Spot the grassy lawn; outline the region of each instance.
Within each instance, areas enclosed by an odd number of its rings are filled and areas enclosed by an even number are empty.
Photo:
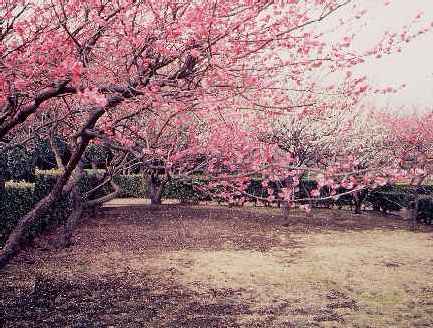
[[[433,327],[433,229],[425,227],[414,233],[406,229],[407,223],[396,218],[371,215],[353,215],[347,212],[318,209],[310,219],[297,212],[285,220],[276,209],[250,208],[238,209],[166,205],[156,209],[144,206],[105,209],[103,213],[82,223],[77,231],[74,245],[68,249],[56,250],[51,245],[52,234],[35,241],[34,249],[24,251],[16,261],[0,274],[0,327]]]

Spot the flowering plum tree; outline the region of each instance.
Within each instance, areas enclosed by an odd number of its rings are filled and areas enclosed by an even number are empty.
[[[205,169],[209,182],[208,189],[213,190],[220,190],[219,197],[232,201],[236,198],[257,198],[267,202],[281,202],[286,206],[323,199],[320,189],[325,188],[330,190],[329,198],[338,198],[342,189],[347,194],[357,195],[368,188],[376,188],[395,176],[400,171],[388,169],[394,162],[388,153],[385,141],[385,128],[374,121],[371,115],[361,117],[351,110],[328,110],[330,111],[301,116],[295,116],[299,121],[294,121],[292,116],[280,117],[279,121],[271,124],[272,129],[267,131],[260,127],[245,126],[245,121],[233,119],[229,122],[221,123],[225,128],[215,129],[206,143],[209,147],[208,154],[210,160]],[[300,181],[307,177],[317,181],[317,189],[312,190],[308,198],[296,199],[295,195],[301,186]],[[248,189],[252,179],[257,177],[263,180],[262,185],[266,191],[266,196],[254,195]],[[363,125],[366,119],[372,122],[370,126]],[[239,126],[238,122],[243,122],[243,126]]]
[[[402,117],[398,115],[390,115],[388,112],[383,119],[384,124],[389,130],[388,136],[391,149],[395,158],[398,160],[395,166],[401,168],[405,174],[399,177],[399,181],[407,183],[411,186],[414,192],[413,197],[413,201],[409,209],[410,218],[413,225],[415,225],[416,221],[418,204],[420,200],[420,192],[423,185],[431,181],[433,170],[433,131],[432,129],[433,117],[432,113],[421,114],[417,113],[408,116]]]
[[[170,107],[176,112],[196,110],[225,118],[228,110],[243,118],[250,112],[260,113],[247,120],[260,127],[256,119],[265,120],[271,116],[297,109],[320,110],[312,95],[326,91],[344,93],[353,104],[369,89],[365,78],[353,76],[349,71],[369,56],[377,56],[399,50],[396,34],[387,34],[371,49],[358,53],[352,47],[352,35],[329,41],[318,26],[344,8],[350,9],[342,26],[362,17],[365,13],[354,0],[323,0],[274,2],[257,0],[190,1],[152,0],[141,1],[131,0],[103,1],[63,0],[44,1],[32,0],[14,0],[0,2],[0,142],[9,143],[22,127],[33,123],[32,117],[42,113],[52,113],[49,117],[62,119],[64,124],[58,128],[69,140],[71,155],[52,191],[21,219],[0,253],[0,267],[6,264],[19,248],[24,231],[68,189],[68,184],[90,142],[102,135],[112,135],[118,143],[125,145],[132,142],[134,135],[126,123],[148,111],[154,111],[157,115],[160,109]],[[257,147],[251,132],[240,125],[233,135],[247,137],[242,140],[233,140],[226,146],[235,147],[226,154],[243,153],[236,161],[242,158],[263,155],[267,162],[274,161],[276,146]],[[345,72],[342,84],[329,83],[325,85],[316,83],[316,72],[323,74],[330,72]],[[430,28],[409,25],[404,31],[404,40]],[[215,145],[214,153],[221,149],[214,141],[219,131],[213,130],[210,145]],[[309,91],[302,97],[293,97],[290,92],[302,93]],[[273,174],[283,174],[273,168]]]
[[[389,166],[393,158],[386,137],[388,132],[376,113],[365,108],[346,108],[346,104],[340,101],[340,106],[334,101],[334,106],[326,110],[299,115],[288,114],[276,120],[271,134],[264,136],[270,143],[274,142],[282,149],[290,153],[298,166],[306,168],[300,179],[306,178],[305,174],[309,173],[307,168],[326,168],[343,159],[352,158],[357,162],[356,168],[362,172],[356,179],[352,176],[351,183],[355,187],[363,178],[368,169],[379,171]],[[355,212],[360,213],[362,200],[366,194],[367,189],[372,185],[365,185],[365,189],[353,192],[352,197],[355,207]],[[321,195],[320,191],[316,190],[312,194]]]
[[[201,172],[208,163],[209,157],[206,153],[205,136],[211,127],[205,116],[197,110],[189,109],[185,111],[180,111],[169,106],[161,106],[158,111],[150,110],[110,123],[112,131],[94,131],[97,140],[105,146],[114,150],[127,153],[134,159],[126,163],[139,167],[141,172],[148,178],[148,193],[152,204],[160,204],[163,190],[167,182],[178,179],[189,180],[195,175]],[[116,137],[128,135],[128,139]]]

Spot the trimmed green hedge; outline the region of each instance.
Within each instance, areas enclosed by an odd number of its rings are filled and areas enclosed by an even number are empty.
[[[374,209],[385,212],[396,211],[408,206],[414,200],[415,189],[411,186],[400,184],[388,185],[372,190],[365,190],[361,191],[360,197],[363,198],[363,204],[367,204]],[[202,182],[197,179],[190,184],[179,181],[172,181],[167,185],[163,195],[164,198],[174,198],[186,202],[195,202],[201,200],[208,200],[209,196],[198,190],[200,189],[193,186],[199,186]],[[354,202],[353,195],[349,193],[334,199],[320,199],[311,201],[313,206],[324,207],[333,207],[354,206]],[[256,178],[251,180],[245,192],[252,195],[249,200],[255,201],[254,197],[265,198],[269,197],[267,189],[262,186],[262,180]],[[301,180],[298,190],[295,195],[297,199],[309,198],[310,191],[317,188],[317,182],[312,180]],[[433,212],[430,212],[430,202],[427,198],[422,200],[423,204],[420,208],[420,212],[424,216],[433,216]],[[433,195],[433,184],[419,187],[418,193],[422,195]],[[269,187],[274,191],[274,195],[278,195],[285,183],[280,183],[270,182]],[[324,186],[320,191],[321,197],[325,197],[330,196],[330,189]],[[339,188],[336,193],[339,194],[349,191],[343,188]]]
[[[433,195],[433,186],[429,185],[421,186],[416,191],[416,187],[400,184],[394,185],[387,185],[379,188],[369,193],[367,198],[367,202],[371,204],[374,209],[384,211],[382,212],[394,211],[398,211],[404,207],[408,207],[414,201],[414,197],[415,193],[426,196]]]
[[[46,215],[42,218],[38,224],[38,231],[45,229],[49,225],[55,225],[62,224],[71,212],[71,199],[67,196],[60,198],[53,207],[49,209]],[[33,201],[36,203],[44,197],[49,194],[57,180],[62,173],[62,170],[36,170],[35,175],[35,181]]]
[[[34,183],[20,182],[7,182],[5,190],[0,195],[0,247],[3,245],[7,237],[21,217],[31,210],[35,203],[47,195],[51,190],[62,172],[59,170],[36,170],[34,179]],[[66,196],[57,202],[30,230],[27,237],[30,239],[48,226],[62,224],[71,212],[71,199]],[[122,175],[114,177],[114,179],[121,189],[119,197],[146,197],[147,190],[146,186],[146,182],[142,175]],[[96,175],[93,170],[86,170],[84,175],[79,184],[79,188],[82,193],[89,191],[98,185],[100,175],[104,172],[98,171]],[[106,195],[112,191],[109,184],[107,184],[95,193],[91,195],[91,199]]]
[[[431,198],[420,198],[418,204],[417,220],[422,222],[426,224],[433,224],[433,199]]]
[[[208,194],[199,190],[199,186],[205,182],[199,179],[193,179],[190,183],[184,182],[180,180],[173,180],[168,182],[165,187],[163,191],[162,198],[169,199],[177,199],[181,201],[181,203],[196,203],[202,201],[211,200]]]
[[[7,180],[20,181],[22,180],[27,181],[33,181],[34,175],[34,162],[33,153],[28,151],[24,146],[18,146],[8,150],[0,156],[2,156],[3,165],[3,173]]]
[[[33,205],[34,184],[25,182],[16,182],[10,181],[6,182],[5,189],[0,195],[0,246],[3,246],[6,239],[17,223],[19,219],[31,209]]]
[[[58,169],[45,171],[36,170],[35,174],[34,183],[18,182],[7,182],[5,190],[0,196],[0,247],[19,219],[32,208],[34,204],[49,193],[61,173]],[[404,207],[408,207],[413,200],[414,189],[404,185],[397,185],[393,186],[385,186],[368,193],[365,202],[375,209],[385,211],[395,211]],[[167,183],[163,193],[163,198],[177,199],[185,203],[194,203],[201,201],[210,200],[210,196],[199,188],[204,181],[198,178],[189,183],[176,180]],[[121,175],[114,177],[115,183],[119,185],[121,191],[119,197],[125,198],[130,197],[142,198],[147,197],[147,182],[142,175],[136,174],[134,175]],[[70,213],[71,209],[71,201],[68,196],[59,201],[48,212],[28,233],[29,238],[52,224],[61,224]],[[418,217],[420,221],[431,224],[433,220],[433,200],[428,196],[433,194],[433,186],[423,186],[419,191],[423,196],[419,203]],[[84,193],[94,188],[99,182],[102,171],[85,170],[85,174],[79,183],[80,192]],[[353,204],[353,197],[349,194],[334,200],[317,201],[312,204],[318,206],[347,206]],[[267,188],[262,187],[260,179],[253,179],[248,186],[246,191],[251,195],[264,198],[268,197]],[[314,181],[302,180],[296,198],[308,198],[309,192],[317,186]],[[106,184],[94,194],[90,195],[90,199],[94,199],[112,192],[110,185]],[[282,185],[270,183],[270,188],[274,189],[276,195],[280,190]],[[322,196],[327,196],[330,192],[323,187],[321,191]],[[337,191],[344,192],[344,188]],[[250,200],[254,200],[252,196]]]
[[[7,182],[5,190],[0,196],[1,219],[0,222],[0,245],[3,245],[7,237],[18,221],[23,216],[32,209],[35,204],[50,192],[61,172],[57,170],[41,171],[37,170],[35,173],[34,183],[20,182]],[[29,240],[50,225],[55,225],[63,223],[71,211],[71,202],[68,197],[64,197],[59,201],[42,217],[30,229],[25,237]]]
[[[120,187],[120,193],[119,198],[147,198],[147,183],[145,178],[140,174],[132,174],[130,175],[120,175],[113,178],[114,182]]]

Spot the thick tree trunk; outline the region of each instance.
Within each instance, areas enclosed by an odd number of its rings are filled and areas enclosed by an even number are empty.
[[[151,174],[148,178],[148,194],[151,201],[151,205],[159,205],[161,204],[163,188],[164,188],[165,182],[160,180],[158,176],[155,174]]]
[[[83,164],[81,160],[77,166],[74,172],[70,196],[72,197],[72,212],[67,219],[64,225],[63,234],[61,238],[60,247],[68,247],[71,245],[72,235],[74,229],[83,212],[84,208],[84,203],[81,195],[79,189],[78,184],[84,173],[83,170]]]
[[[409,209],[409,222],[411,230],[415,230],[417,225],[417,217],[418,213],[419,199],[418,192],[416,192],[414,202],[412,208]]]
[[[286,201],[282,201],[282,202],[281,206],[282,205],[281,209],[282,207],[282,212],[284,219],[288,219],[289,215],[289,209],[288,202]]]
[[[60,246],[64,248],[71,246],[72,242],[72,240],[73,232],[77,223],[80,219],[82,215],[84,208],[80,195],[78,193],[78,196],[74,195],[74,207],[73,211],[68,218],[64,226],[63,235]]]
[[[363,191],[356,191],[353,193],[354,213],[357,214],[361,214],[362,212],[362,204],[366,196],[366,193]]]

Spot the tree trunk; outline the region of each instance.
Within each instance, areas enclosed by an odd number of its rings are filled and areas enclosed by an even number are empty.
[[[71,193],[73,201],[73,211],[65,223],[63,231],[63,235],[60,241],[60,245],[59,246],[64,248],[71,246],[72,242],[72,238],[74,230],[84,211],[88,209],[94,209],[101,204],[115,198],[120,193],[120,187],[110,179],[110,183],[113,189],[113,192],[107,195],[103,196],[99,198],[86,201],[83,200],[79,190],[77,184],[82,176],[83,172],[81,165],[75,177],[75,182]]]
[[[148,194],[151,201],[151,205],[159,205],[161,204],[162,194],[163,189],[165,184],[165,182],[160,180],[157,174],[151,174],[148,179]]]
[[[0,269],[4,267],[15,254],[17,253],[25,235],[25,233],[29,227],[37,221],[51,206],[55,202],[60,198],[61,193],[59,188],[55,188],[57,192],[52,192],[37,203],[35,207],[27,214],[20,220],[12,232],[9,236],[4,247],[0,251]]]
[[[410,225],[411,230],[415,230],[417,225],[417,220],[419,201],[418,192],[416,192],[414,202],[412,207],[409,211],[409,215]]]
[[[288,219],[289,215],[289,206],[287,201],[282,201],[282,212],[284,219]]]
[[[70,214],[65,223],[63,233],[63,237],[61,240],[61,247],[65,248],[71,246],[72,242],[72,237],[74,229],[77,223],[81,217],[83,212],[84,208],[81,197],[75,185],[72,192],[73,202],[73,212]]]
[[[367,194],[364,189],[360,191],[355,191],[353,194],[354,212],[356,214],[362,214],[362,205],[367,195]]]
[[[359,194],[359,192],[354,192],[353,195],[354,209],[354,213],[357,214],[361,214],[361,210],[362,200]]]
[[[96,175],[98,168],[97,163],[94,161],[92,161],[91,164],[92,169]]]
[[[86,129],[92,129],[100,117],[105,113],[105,109],[101,108],[92,112],[77,135],[75,151],[72,154],[62,174],[57,181],[50,193],[36,204],[33,209],[22,218],[20,220],[8,238],[5,245],[0,251],[0,269],[2,269],[18,251],[24,238],[26,230],[30,227],[43,215],[44,215],[51,206],[62,197],[65,186],[68,182],[72,174],[82,157],[91,139],[91,137],[86,133]]]
[[[161,193],[162,188],[158,187],[152,187],[151,186],[149,195],[151,202],[152,205],[161,205],[162,201],[162,191]]]
[[[84,173],[83,168],[83,162],[80,160],[74,172],[71,190],[72,204],[72,212],[67,219],[64,225],[63,234],[61,238],[60,247],[69,247],[71,244],[73,231],[84,210],[84,203],[79,189],[78,184]]]

